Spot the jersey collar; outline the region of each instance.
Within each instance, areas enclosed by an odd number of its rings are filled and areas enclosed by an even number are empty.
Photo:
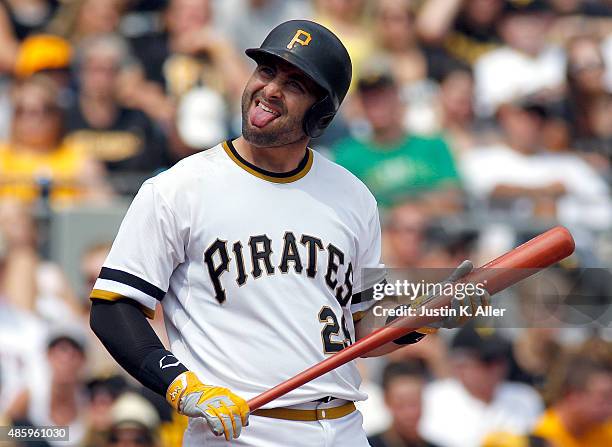
[[[312,166],[314,156],[311,149],[307,148],[305,156],[294,170],[288,172],[280,173],[273,172],[262,169],[254,165],[246,160],[238,153],[233,145],[232,141],[228,140],[222,144],[223,148],[229,157],[241,168],[255,176],[270,182],[279,183],[290,183],[298,180],[302,178],[308,173]]]

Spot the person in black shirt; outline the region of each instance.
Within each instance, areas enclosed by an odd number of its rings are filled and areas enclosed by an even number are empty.
[[[85,149],[90,155],[104,162],[109,172],[136,172],[149,174],[169,166],[170,160],[167,150],[165,137],[156,124],[140,111],[122,106],[116,98],[117,81],[120,71],[130,64],[130,57],[126,46],[120,38],[114,35],[102,35],[84,41],[77,56],[78,97],[67,113],[68,138]]]
[[[383,387],[386,404],[392,416],[391,426],[385,431],[368,438],[371,447],[438,447],[421,438],[418,432],[418,426],[421,415],[422,403],[422,393],[425,382],[425,368],[420,362],[391,363],[386,366],[383,373]]]

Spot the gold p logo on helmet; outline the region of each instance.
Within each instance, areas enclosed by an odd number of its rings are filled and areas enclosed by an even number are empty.
[[[293,37],[287,46],[288,49],[292,49],[296,43],[298,43],[303,46],[308,46],[310,42],[312,39],[311,34],[301,29],[298,29]],[[303,35],[304,39],[302,40],[301,38]]]

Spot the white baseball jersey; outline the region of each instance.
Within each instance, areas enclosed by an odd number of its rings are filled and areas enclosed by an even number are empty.
[[[170,169],[144,183],[126,215],[91,297],[111,300],[126,297],[138,301],[149,315],[161,301],[172,352],[205,383],[228,387],[245,399],[249,399],[319,362],[354,341],[353,315],[370,307],[374,302],[359,294],[384,278],[384,270],[380,262],[380,224],[375,200],[365,186],[349,172],[310,149],[294,171],[282,174],[267,172],[249,163],[240,156],[229,141],[211,149],[186,158]],[[351,362],[268,404],[264,408],[287,406],[331,396],[349,400],[362,400],[367,396],[359,391],[360,377],[355,365]],[[381,269],[366,279],[360,274],[365,267]]]

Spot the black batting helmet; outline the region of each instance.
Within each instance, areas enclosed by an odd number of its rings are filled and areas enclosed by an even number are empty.
[[[315,22],[304,20],[293,20],[282,23],[272,30],[265,39],[260,48],[247,49],[246,54],[257,62],[267,57],[272,56],[280,58],[298,68],[326,92],[325,96],[314,104],[306,113],[303,124],[304,132],[312,138],[320,136],[331,121],[338,110],[349,88],[352,74],[352,65],[348,52],[336,35],[326,28]]]

